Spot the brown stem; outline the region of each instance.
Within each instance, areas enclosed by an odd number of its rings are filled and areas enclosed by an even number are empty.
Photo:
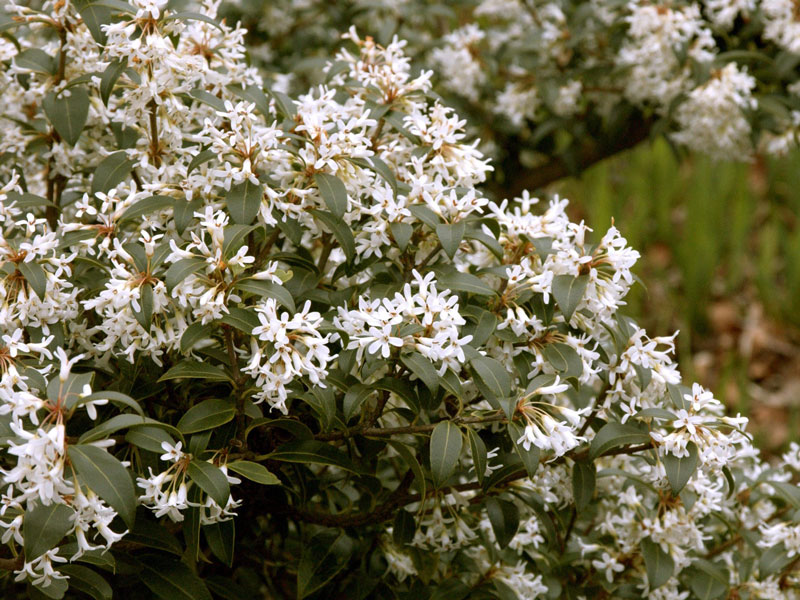
[[[0,569],[10,571],[19,570],[23,567],[24,563],[24,556],[21,554],[14,558],[0,558]]]
[[[543,165],[527,170],[519,161],[517,154],[512,156],[504,167],[507,181],[503,184],[497,184],[489,187],[497,198],[511,198],[519,196],[525,190],[536,190],[572,174],[575,166],[581,171],[606,158],[631,148],[648,138],[654,120],[640,115],[626,123],[617,138],[603,142],[595,140],[589,140],[582,145],[572,166],[565,160],[557,156],[553,157]]]
[[[246,439],[245,434],[246,429],[245,424],[245,395],[242,389],[243,378],[238,363],[238,359],[235,350],[233,336],[233,331],[229,325],[224,324],[222,325],[226,347],[233,374],[237,405],[236,409],[237,431],[237,439],[244,445]]]
[[[333,244],[331,242],[331,234],[327,233],[324,233],[322,239],[323,245],[321,254],[319,258],[318,265],[318,269],[323,277],[324,275],[325,269],[331,252],[333,248]]]
[[[390,437],[395,435],[425,433],[432,432],[438,423],[431,424],[381,428],[365,427],[359,425],[351,427],[345,430],[328,433],[316,434],[315,439],[323,441],[329,441],[345,439],[354,435],[361,435],[369,437]],[[473,424],[505,421],[505,416],[502,414],[495,414],[483,417],[466,417],[453,419],[453,423],[458,424]]]
[[[150,154],[154,164],[156,167],[160,166],[160,144],[158,135],[157,112],[157,105],[154,99],[149,102],[150,113],[149,111],[149,120],[151,136],[150,149]]]

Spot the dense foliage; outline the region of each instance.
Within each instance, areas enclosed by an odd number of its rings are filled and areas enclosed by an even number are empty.
[[[431,90],[431,71],[413,73],[401,40],[383,46],[351,29],[322,77],[328,82],[295,97],[265,86],[259,71],[245,63],[244,30],[219,21],[213,1],[179,13],[157,0],[57,1],[40,9],[9,3],[0,46],[3,119],[0,141],[0,242],[2,317],[0,409],[4,494],[0,503],[5,597],[59,598],[81,592],[95,598],[286,598],[796,598],[800,541],[799,446],[772,467],[761,460],[744,430],[746,417],[730,416],[707,389],[684,385],[672,357],[674,337],[652,337],[620,313],[638,255],[614,226],[601,234],[566,218],[564,199],[541,202],[525,192],[510,200],[492,201],[479,188],[494,167],[464,132],[465,122]]]

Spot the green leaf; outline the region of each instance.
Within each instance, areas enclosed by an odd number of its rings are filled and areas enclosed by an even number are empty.
[[[578,461],[573,464],[572,477],[572,484],[574,501],[578,512],[583,512],[590,503],[594,495],[596,484],[596,470],[593,462],[588,462]]]
[[[459,579],[450,578],[437,585],[430,596],[430,600],[462,600],[470,595],[472,589]]]
[[[553,295],[567,322],[570,321],[575,310],[581,301],[585,292],[589,279],[589,275],[582,275],[575,277],[568,275],[559,275],[554,277],[552,287]]]
[[[61,539],[73,528],[72,517],[76,511],[63,504],[54,504],[46,506],[39,504],[31,508],[30,504],[24,516],[23,523],[23,532],[25,556],[25,560],[29,562],[56,546]]]
[[[487,455],[487,451],[483,441],[476,431],[470,428],[466,429],[471,454],[475,469],[478,482],[483,484],[488,462]]]
[[[390,225],[390,229],[397,246],[401,251],[405,251],[413,234],[413,226],[407,223],[397,222],[392,222]]]
[[[508,404],[502,401],[510,396],[511,386],[511,377],[503,365],[494,359],[480,355],[474,358],[470,362],[476,384],[479,390],[486,398],[494,408],[498,409],[502,408],[510,420],[514,416]]]
[[[21,52],[14,57],[14,62],[18,68],[49,75],[53,75],[56,73],[57,63],[55,58],[39,48],[30,48]]]
[[[202,203],[201,199],[197,198],[189,202],[179,198],[174,201],[173,213],[176,229],[179,235],[182,235],[184,231],[194,217],[194,212],[199,210]]]
[[[448,478],[454,473],[460,457],[463,441],[460,429],[450,421],[441,421],[434,429],[430,441],[430,462],[433,481],[436,487],[441,487]]]
[[[105,45],[107,40],[106,36],[101,26],[112,22],[112,15],[122,13],[132,13],[134,12],[131,6],[124,2],[115,2],[107,0],[76,0],[75,7],[94,39],[98,44]]]
[[[303,545],[301,557],[297,569],[297,598],[300,600],[325,586],[328,582],[348,564],[354,546],[353,542],[342,533],[333,531],[322,531],[313,537],[308,543]]]
[[[204,268],[207,264],[203,259],[197,258],[185,258],[173,263],[168,269],[164,278],[167,289],[171,292],[174,288],[189,276]]]
[[[315,182],[328,208],[333,215],[341,220],[348,208],[348,195],[344,183],[337,177],[333,175],[325,173],[316,173],[314,176]]]
[[[545,360],[566,379],[572,377],[578,378],[583,372],[583,362],[575,349],[567,344],[557,343],[552,343],[545,346],[543,353]]]
[[[187,175],[191,174],[193,170],[202,164],[208,161],[217,157],[217,152],[211,149],[207,149],[200,152],[193,157],[187,168]]]
[[[355,158],[348,159],[352,162],[362,167],[371,169],[380,175],[391,187],[396,196],[398,189],[398,184],[395,175],[387,164],[377,156],[373,155],[367,159]]]
[[[265,467],[261,464],[249,461],[240,460],[226,464],[228,469],[250,480],[263,485],[275,485],[280,484],[280,480]]]
[[[435,230],[437,226],[441,223],[440,217],[429,208],[426,206],[421,204],[409,205],[408,209],[416,219],[429,226],[430,228]]]
[[[224,564],[230,567],[233,565],[235,541],[235,530],[234,519],[227,520],[203,526],[202,529],[212,553]]]
[[[269,454],[267,458],[285,462],[319,464],[335,466],[357,474],[362,472],[344,452],[333,446],[320,441],[300,440],[284,444],[275,451]]]
[[[31,261],[18,263],[17,267],[24,277],[29,286],[42,301],[45,297],[47,286],[47,276],[45,270],[38,262]]]
[[[120,218],[120,222],[128,220],[139,220],[142,216],[173,207],[175,201],[171,197],[160,195],[155,195],[150,197],[142,199],[130,206],[125,210]]]
[[[201,402],[191,407],[181,418],[178,422],[177,428],[181,433],[186,434],[194,433],[218,427],[232,420],[236,413],[236,408],[232,403],[226,400],[218,399],[210,399]]]
[[[187,359],[182,361],[168,370],[158,381],[163,381],[182,378],[193,378],[217,381],[230,381],[230,377],[225,372],[214,366],[196,361]]]
[[[501,549],[505,548],[515,536],[519,526],[519,511],[514,503],[493,496],[486,499],[486,505],[487,511],[498,545]]]
[[[665,583],[672,577],[674,570],[674,562],[670,555],[664,551],[659,544],[654,542],[649,538],[643,538],[641,541],[641,546],[647,572],[648,584],[649,589],[653,590],[661,586]]]
[[[296,312],[296,308],[294,300],[292,296],[286,288],[273,282],[253,279],[244,279],[236,283],[235,288],[247,292],[263,297],[273,298],[292,313]]]
[[[698,463],[698,451],[697,446],[692,442],[687,443],[688,456],[679,458],[670,453],[666,453],[661,458],[674,496],[677,496],[684,487],[696,470]]]
[[[778,497],[779,497],[796,509],[800,509],[800,488],[794,484],[784,482],[772,481],[767,482],[776,492]]]
[[[83,388],[87,385],[91,386],[93,379],[93,373],[77,373],[71,372],[66,381],[61,382],[59,377],[53,377],[47,385],[47,396],[50,401],[54,403],[62,403],[69,408],[76,405],[80,401]]]
[[[151,284],[145,283],[140,288],[140,295],[139,302],[141,310],[139,311],[132,309],[135,317],[138,322],[146,332],[149,332],[152,323],[153,307],[153,289]]]
[[[355,243],[351,229],[342,220],[327,212],[319,210],[311,210],[310,212],[330,229],[345,254],[348,263],[352,261],[355,256]]]
[[[209,463],[198,459],[192,459],[189,464],[187,470],[189,477],[221,507],[225,507],[228,501],[230,494],[230,486],[225,475],[220,468]]]
[[[224,101],[220,98],[203,89],[193,89],[187,93],[188,96],[198,101],[211,107],[216,111],[221,112],[227,112]]]
[[[250,103],[254,104],[257,110],[267,117],[272,117],[269,108],[269,102],[263,91],[259,88],[253,85],[243,87],[240,85],[232,84],[227,86],[227,89],[235,95]]]
[[[350,387],[345,394],[343,401],[343,412],[345,421],[349,421],[359,410],[364,401],[373,393],[373,387],[359,383]]]
[[[421,497],[425,497],[427,486],[424,472],[414,453],[404,444],[398,441],[388,440],[388,444],[392,446],[411,470],[414,474],[418,489]]]
[[[222,250],[224,258],[229,259],[243,246],[248,234],[257,228],[257,226],[232,224],[225,227],[224,234],[224,238]]]
[[[93,196],[99,192],[106,192],[115,187],[127,178],[135,162],[129,159],[125,151],[118,151],[107,156],[96,168],[91,183],[91,192]]]
[[[640,429],[632,424],[626,423],[611,422],[607,424],[600,429],[591,443],[589,457],[591,461],[612,449],[633,444],[642,444],[650,442],[650,437],[646,430]]]
[[[234,327],[249,335],[251,334],[254,328],[261,325],[257,314],[253,311],[242,308],[232,307],[227,314],[220,319],[221,322]]]
[[[205,14],[191,11],[180,11],[182,12],[169,13],[164,19],[164,21],[177,20],[187,21],[191,20],[204,22],[210,24],[218,29],[222,31],[219,22]]]
[[[524,436],[524,428],[514,421],[509,421],[507,428],[512,441],[514,450],[521,460],[529,477],[533,478],[539,466],[540,460],[540,449],[532,444],[527,451],[518,441]]]
[[[183,439],[181,435],[173,426],[156,420],[151,418],[132,414],[121,414],[113,417],[101,423],[95,427],[83,433],[78,440],[80,444],[84,444],[108,438],[112,434],[123,429],[145,426],[150,426],[163,429],[169,433],[174,433],[179,439]]]
[[[116,511],[131,530],[135,521],[136,495],[130,474],[120,461],[106,451],[95,446],[78,444],[68,446],[68,456],[77,473],[79,481],[93,491]]]
[[[184,332],[181,337],[180,344],[180,349],[182,353],[186,354],[200,341],[209,337],[213,331],[213,327],[209,324],[205,325],[199,322],[194,322]]]
[[[147,518],[138,518],[132,531],[126,535],[125,539],[147,547],[171,553],[179,556],[183,554],[183,546],[174,535],[170,533],[160,524],[156,521],[150,520]]]
[[[90,568],[81,565],[69,564],[59,566],[58,570],[65,575],[69,576],[69,588],[82,592],[97,600],[112,600],[113,595],[112,588],[102,576]]]
[[[296,107],[293,100],[289,96],[282,92],[266,89],[267,93],[274,99],[277,112],[289,119],[293,120],[296,114]]]
[[[782,543],[767,548],[761,555],[759,559],[759,574],[762,579],[772,574],[779,572],[793,560],[788,555],[785,545]]]
[[[190,568],[180,561],[169,559],[160,555],[151,558],[138,560],[141,568],[138,574],[141,581],[161,600],[213,600],[204,583]]]
[[[469,324],[461,330],[464,335],[472,335],[473,338],[469,344],[476,348],[482,347],[488,340],[496,328],[498,320],[494,314],[475,305],[470,305],[461,310],[461,314],[474,323]]]
[[[134,427],[129,430],[125,437],[125,441],[138,447],[159,454],[163,453],[162,442],[166,442],[173,446],[175,445],[175,440],[162,428],[151,426]]]
[[[138,415],[143,416],[144,414],[142,409],[138,402],[129,396],[119,392],[109,390],[105,391],[94,392],[88,396],[74,399],[76,400],[69,399],[66,404],[67,409],[75,408],[93,401],[106,399],[116,404],[133,409]]]
[[[239,224],[248,225],[254,220],[261,206],[263,195],[263,189],[261,185],[253,184],[249,179],[237,185],[232,185],[226,196],[226,202],[228,210],[234,222]]]
[[[401,355],[400,360],[409,370],[419,378],[432,393],[436,393],[439,388],[439,376],[436,370],[430,361],[419,353],[414,352]]]
[[[107,106],[109,98],[118,79],[127,67],[127,58],[117,59],[110,62],[108,66],[103,73],[101,78],[100,89],[101,97],[103,104]]]
[[[495,296],[496,292],[480,278],[472,274],[453,271],[448,273],[442,273],[437,279],[437,287],[441,289],[448,289],[454,292],[465,292],[485,296]]]
[[[393,528],[392,535],[394,544],[398,546],[402,546],[409,543],[413,540],[416,529],[416,525],[415,520],[412,514],[406,510],[401,508],[396,513],[393,523]]]
[[[441,243],[443,248],[449,257],[453,259],[464,237],[465,229],[465,225],[463,221],[451,224],[441,223],[436,225],[436,233]]]
[[[712,600],[720,597],[728,590],[728,584],[714,573],[707,570],[692,570],[689,579],[689,584],[690,588],[698,600]]]
[[[43,106],[45,113],[58,134],[68,144],[74,146],[78,140],[87,120],[90,100],[88,93],[83,87],[76,87],[69,90],[70,96],[63,95],[58,97],[52,92],[48,93],[43,100]]]

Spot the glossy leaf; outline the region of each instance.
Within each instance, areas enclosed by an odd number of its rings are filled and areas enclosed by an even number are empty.
[[[116,458],[106,451],[95,446],[78,444],[68,446],[67,450],[69,458],[77,473],[79,482],[93,491],[118,513],[130,530],[133,526],[135,517],[136,495],[131,478],[126,468]]]
[[[435,486],[440,488],[448,478],[454,473],[460,457],[463,441],[460,429],[450,421],[441,421],[433,430],[430,441],[430,461],[432,478]]]

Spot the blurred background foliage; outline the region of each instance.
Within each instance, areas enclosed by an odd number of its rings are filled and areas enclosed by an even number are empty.
[[[613,220],[632,246],[643,254],[635,270],[641,281],[628,296],[627,313],[637,319],[653,336],[681,330],[677,346],[684,379],[700,381],[733,411],[751,416],[751,431],[764,452],[774,455],[798,439],[800,430],[800,168],[800,152],[778,159],[759,159],[752,163],[716,163],[698,155],[679,160],[662,139],[594,165],[579,178],[564,179],[546,190],[570,198],[570,217],[585,220],[600,235]]]

